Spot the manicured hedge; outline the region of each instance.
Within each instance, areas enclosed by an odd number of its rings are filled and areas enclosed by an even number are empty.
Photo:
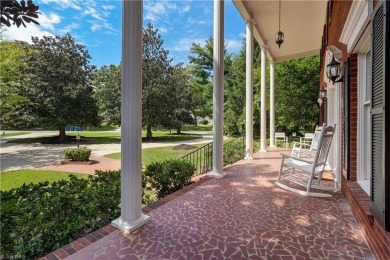
[[[31,184],[7,191],[1,191],[1,232],[0,259],[36,259],[49,253],[61,246],[69,243],[88,232],[95,230],[109,223],[120,215],[120,171],[111,172],[98,172],[96,176],[84,179],[71,176],[69,180],[62,180],[50,183],[44,182],[37,184]]]
[[[50,183],[46,182],[24,185],[22,187],[0,192],[1,206],[1,232],[0,259],[36,259],[49,253],[62,246],[67,244],[88,233],[108,224],[120,216],[120,171],[96,171],[97,175],[91,176],[87,179],[82,179],[71,175],[69,180],[62,180]],[[191,183],[191,177],[194,172],[194,166],[189,163],[177,160],[153,163],[148,166],[142,180],[143,186],[142,203],[147,204],[155,201],[157,193],[160,198],[180,189]]]
[[[148,165],[145,170],[144,175],[145,179],[144,184],[148,183],[147,189],[152,189],[157,192],[157,197],[160,198],[165,197],[165,196],[183,188],[191,183],[191,178],[194,174],[195,168],[193,164],[189,162],[181,160],[172,160],[168,161],[160,162],[155,162]]]
[[[86,147],[78,147],[76,148],[67,148],[64,150],[65,158],[65,159],[75,161],[88,161],[91,154],[91,149],[90,149]]]

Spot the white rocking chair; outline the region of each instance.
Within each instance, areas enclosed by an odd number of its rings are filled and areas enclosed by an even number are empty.
[[[281,153],[282,159],[281,165],[276,185],[282,188],[296,193],[302,195],[318,197],[331,197],[332,195],[326,193],[314,192],[309,191],[313,188],[321,190],[326,190],[331,191],[336,189],[332,187],[320,185],[321,183],[322,176],[326,163],[330,146],[332,141],[336,126],[337,125],[326,127],[325,123],[320,132],[316,132],[313,140],[318,138],[317,146],[310,152],[311,156],[294,156]],[[287,183],[294,183],[306,187],[306,191],[300,190],[280,182],[282,178],[287,180]],[[317,185],[313,185],[313,180],[316,175],[318,179]],[[302,176],[308,178],[307,182],[302,180]]]
[[[295,157],[306,158],[310,157],[309,158],[313,159],[315,152],[316,151],[322,128],[323,127],[317,126],[316,127],[315,132],[312,134],[311,143],[307,143],[300,141],[299,143],[294,141],[291,156]]]

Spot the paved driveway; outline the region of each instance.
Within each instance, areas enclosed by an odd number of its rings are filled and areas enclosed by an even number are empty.
[[[28,168],[34,168],[47,166],[60,163],[64,158],[63,150],[68,147],[75,147],[75,145],[65,144],[67,145],[59,144],[24,144],[6,143],[10,140],[38,136],[45,136],[52,134],[54,135],[58,132],[50,131],[44,131],[46,132],[38,131],[40,132],[35,132],[25,135],[6,138],[2,138],[0,144],[0,172]],[[92,150],[91,157],[103,156],[111,153],[120,152],[121,148],[121,144],[90,144],[92,145],[84,145],[88,147]],[[212,136],[203,136],[203,138],[194,140],[162,143],[143,143],[142,148],[149,148],[178,145],[182,143],[190,144],[205,143],[212,142]]]

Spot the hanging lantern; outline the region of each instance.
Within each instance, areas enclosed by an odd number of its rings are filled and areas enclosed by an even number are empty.
[[[331,61],[326,67],[326,72],[328,79],[332,81],[333,83],[333,84],[337,82],[336,80],[340,77],[340,63],[334,59],[334,54]]]
[[[280,49],[281,44],[284,42],[284,33],[280,31],[276,34],[275,39],[275,41],[278,45]]]
[[[281,18],[281,0],[279,0],[279,30],[275,37],[275,41],[278,45],[280,49],[281,44],[284,42],[284,33],[280,30]]]

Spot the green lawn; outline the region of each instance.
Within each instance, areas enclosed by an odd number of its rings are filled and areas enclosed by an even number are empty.
[[[22,186],[25,182],[26,184],[33,183],[37,183],[45,181],[53,182],[62,179],[67,179],[70,174],[74,175],[81,178],[87,178],[88,175],[84,174],[77,173],[65,172],[45,170],[17,170],[15,171],[4,172],[0,173],[0,189],[3,191]]]
[[[120,127],[116,125],[112,125],[103,124],[99,127],[96,127],[92,126],[84,127],[84,130],[89,131],[111,131],[115,130],[119,128]]]
[[[143,165],[147,165],[153,162],[160,161],[162,161],[172,159],[177,159],[195,150],[196,149],[188,150],[175,150],[171,149],[175,146],[170,146],[166,147],[151,148],[143,149],[142,152],[142,163]],[[121,158],[121,153],[115,153],[111,154],[105,155],[105,157],[113,159],[120,160]],[[196,144],[192,146],[200,147],[205,145],[207,144]]]
[[[182,131],[212,131],[212,125],[208,124],[209,125],[200,124],[196,126],[192,125],[189,125],[183,126]]]
[[[8,132],[10,133],[5,133],[5,135],[1,134],[0,137],[0,138],[5,137],[17,136],[22,135],[28,134],[30,132]]]
[[[70,143],[76,143],[76,135],[79,133],[81,137],[80,144],[103,144],[120,143],[120,138],[121,134],[119,132],[89,131],[84,131],[82,132],[67,132],[67,136],[70,136]],[[167,131],[158,130],[153,132],[153,139],[146,139],[146,132],[144,131],[142,132],[143,138],[143,142],[175,142],[191,140],[200,138],[203,136],[194,134],[177,134],[173,133],[171,134]],[[54,143],[58,136],[45,136],[47,137],[26,138],[8,141],[11,143]]]

